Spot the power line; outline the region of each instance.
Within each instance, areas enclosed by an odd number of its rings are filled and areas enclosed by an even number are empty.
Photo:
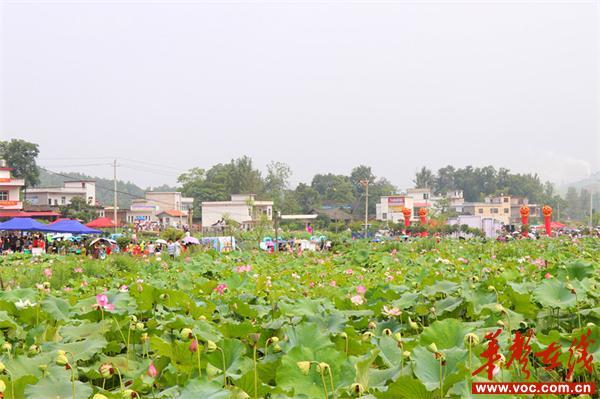
[[[180,172],[182,168],[180,168],[169,166],[163,164],[159,164],[150,162],[137,160],[128,158],[121,158],[121,159],[136,163],[144,164],[153,166],[157,166],[161,168],[171,169],[180,173]]]

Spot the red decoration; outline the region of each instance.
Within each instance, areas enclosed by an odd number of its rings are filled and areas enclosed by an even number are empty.
[[[542,207],[542,213],[544,217],[545,228],[547,236],[551,236],[551,224],[552,208],[548,205],[546,205]]]
[[[420,220],[421,225],[424,226],[427,224],[427,216],[428,212],[426,208],[420,208],[418,212],[418,213]],[[427,231],[423,231],[421,234],[422,237],[426,237],[428,234],[428,232]]]
[[[412,215],[412,211],[410,208],[406,208],[406,207],[402,209],[402,212],[404,216],[405,222],[405,227],[409,227],[410,225],[410,218]]]
[[[527,226],[529,221],[530,209],[527,205],[523,205],[520,209],[521,221],[523,226]],[[528,229],[525,227],[523,230],[523,236],[527,237],[528,235]]]

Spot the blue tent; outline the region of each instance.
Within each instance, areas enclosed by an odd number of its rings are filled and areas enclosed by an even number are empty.
[[[103,231],[90,228],[86,226],[75,220],[62,220],[55,223],[43,226],[39,231],[50,232],[66,233],[77,234],[101,234]]]
[[[0,231],[41,231],[47,226],[31,218],[14,218],[0,224]]]

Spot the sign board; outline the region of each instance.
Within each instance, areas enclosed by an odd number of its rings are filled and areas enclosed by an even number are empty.
[[[405,206],[405,197],[401,196],[392,196],[388,197],[388,209],[390,213],[400,213]]]

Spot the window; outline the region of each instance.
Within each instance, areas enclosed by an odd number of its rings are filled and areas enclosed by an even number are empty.
[[[428,198],[429,200],[429,194],[427,193],[423,193],[423,199],[427,200]]]
[[[8,191],[0,191],[0,201],[7,201],[8,199]]]
[[[508,208],[504,208],[504,213],[507,214],[509,213],[509,209]]]
[[[52,205],[52,199],[49,198],[48,201],[48,205]]]
[[[482,214],[483,212],[483,208],[479,208],[478,211],[478,213]]]
[[[498,208],[491,208],[491,213],[495,214],[499,213],[498,210]]]
[[[387,220],[387,213],[382,213],[382,218],[383,220]]]
[[[54,199],[54,205],[58,205],[58,200],[56,199]]]
[[[62,196],[64,197],[61,197],[61,205],[65,205],[66,203],[66,197]]]
[[[86,183],[84,182],[82,182],[82,188],[85,188],[86,187]]]
[[[508,203],[509,202],[509,198],[508,197],[504,197],[503,200],[504,203]]]

